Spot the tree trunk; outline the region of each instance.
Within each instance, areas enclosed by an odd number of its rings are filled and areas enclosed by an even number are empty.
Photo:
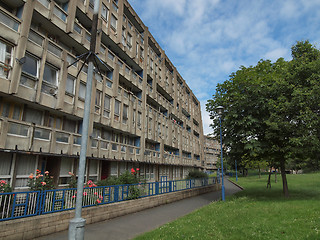
[[[285,197],[285,198],[289,198],[289,193],[287,181],[286,177],[285,166],[285,162],[286,161],[282,160],[280,162],[280,167],[282,180],[283,186],[283,193]]]
[[[275,169],[275,183],[277,183],[277,169]]]
[[[271,180],[272,168],[270,168],[269,173],[267,185],[268,186],[266,187],[271,189]]]
[[[259,172],[259,180],[261,177],[261,173],[260,164],[258,164]]]

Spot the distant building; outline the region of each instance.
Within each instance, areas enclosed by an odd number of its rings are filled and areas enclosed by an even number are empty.
[[[206,166],[205,167],[207,171],[213,171],[217,170],[217,162],[219,161],[221,152],[220,147],[220,143],[212,137],[211,138],[208,134],[207,136],[204,136],[204,146],[205,162]]]
[[[7,180],[16,189],[26,189],[29,173],[35,173],[37,168],[42,171],[48,170],[54,177],[54,181],[57,186],[66,186],[70,178],[69,172],[77,173],[79,157],[87,73],[87,67],[82,61],[76,62],[76,57],[88,52],[91,36],[90,32],[92,21],[94,0],[0,0],[0,179]],[[117,175],[132,168],[139,168],[141,176],[150,181],[161,180],[162,176],[171,179],[179,179],[185,177],[191,169],[200,168],[204,157],[203,146],[203,133],[200,103],[182,77],[130,5],[127,0],[100,0],[97,41],[97,53],[104,65],[100,64],[101,75],[95,70],[92,98],[86,169],[86,179],[97,180]]]

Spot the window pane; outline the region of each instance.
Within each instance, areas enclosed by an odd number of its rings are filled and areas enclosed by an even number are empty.
[[[115,114],[120,115],[120,101],[116,100],[115,101]]]
[[[86,85],[85,84],[81,82],[80,84],[79,91],[79,98],[85,99],[86,87]]]
[[[57,86],[57,70],[49,65],[47,64],[45,64],[45,66],[43,80],[55,86]]]
[[[104,109],[109,110],[110,110],[110,101],[111,97],[107,95],[105,95],[104,104]]]
[[[29,108],[25,111],[25,116],[24,114],[25,120],[26,122],[33,123],[40,125],[42,124],[42,113],[41,111]]]
[[[74,89],[75,81],[75,77],[74,77],[70,75],[67,76],[66,88],[66,92],[71,94],[74,95]]]
[[[26,54],[25,57],[26,57],[26,61],[25,62],[22,66],[22,71],[31,75],[37,77],[37,72],[38,74],[37,68],[37,64],[38,60],[35,58],[31,56]]]
[[[10,175],[11,169],[11,154],[5,153],[0,153],[0,160],[1,158],[0,165],[0,177],[4,175]]]

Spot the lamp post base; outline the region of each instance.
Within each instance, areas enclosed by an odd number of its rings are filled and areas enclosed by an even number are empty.
[[[69,225],[68,239],[71,240],[84,240],[84,232],[85,228],[84,228],[86,221],[85,219],[81,218],[74,218],[70,220]]]

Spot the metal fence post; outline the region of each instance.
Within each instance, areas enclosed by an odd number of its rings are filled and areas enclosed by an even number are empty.
[[[158,195],[159,195],[159,182],[155,182],[155,194]]]

